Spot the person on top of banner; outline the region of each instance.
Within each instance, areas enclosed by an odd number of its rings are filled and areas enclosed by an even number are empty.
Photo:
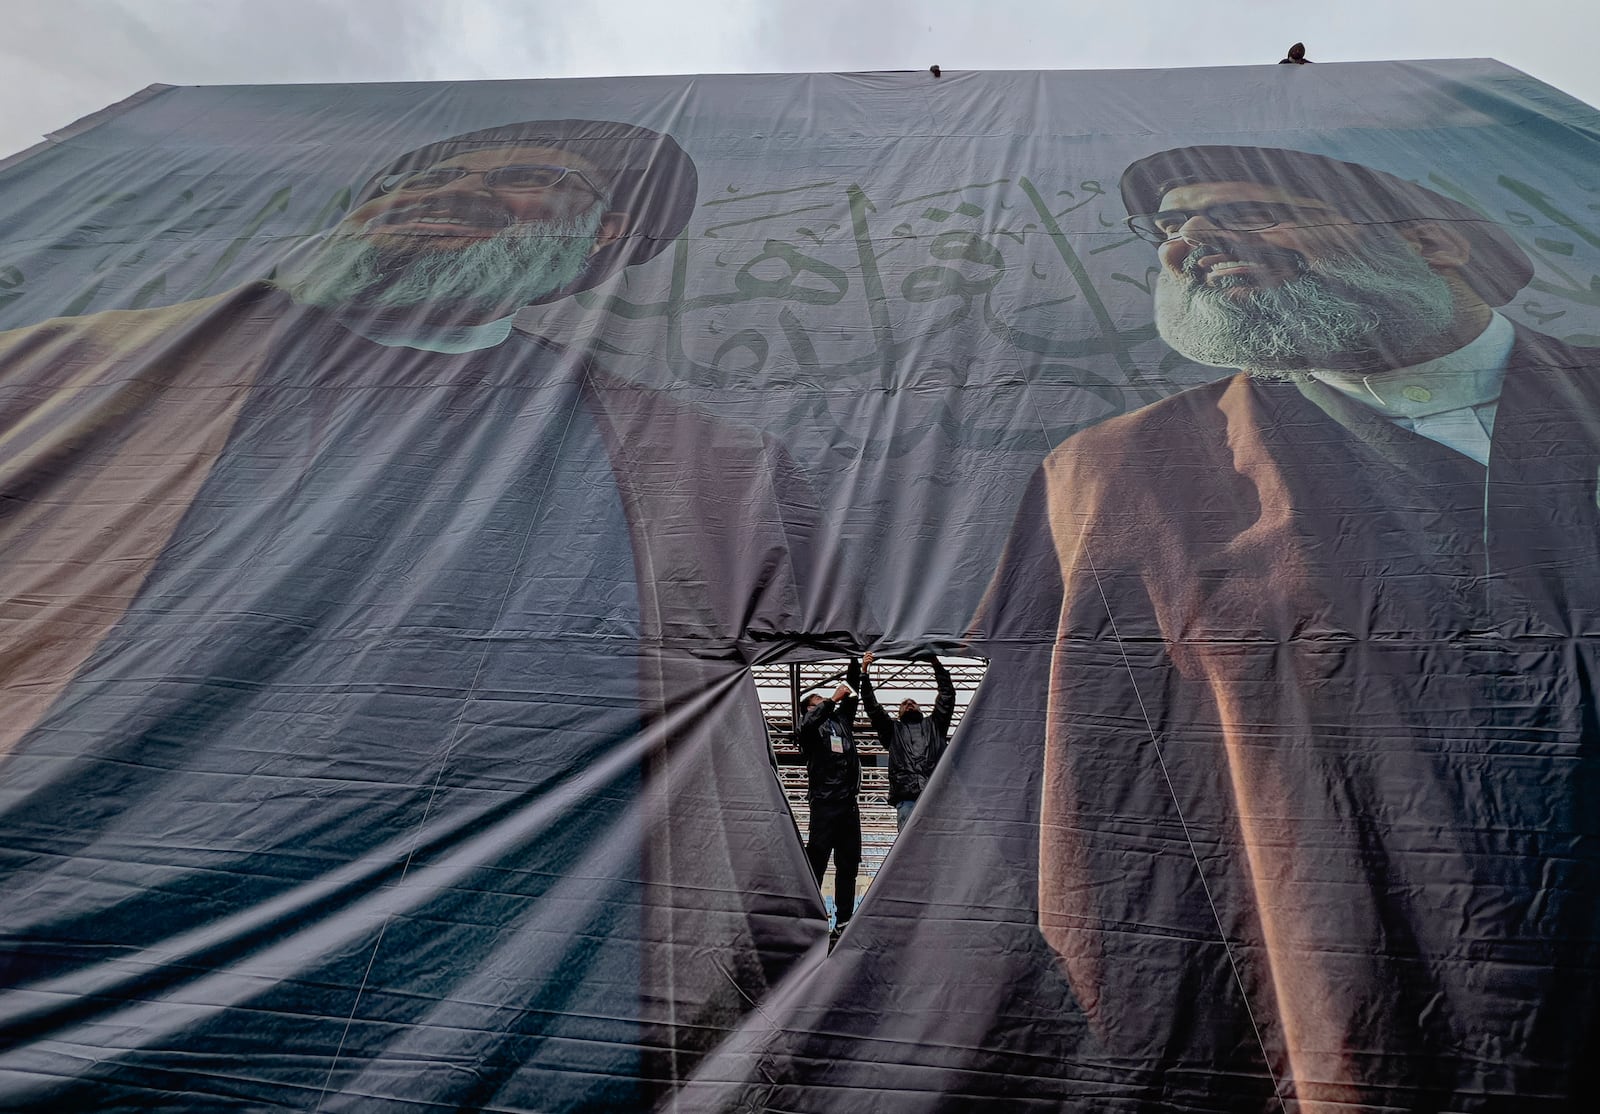
[[[504,124],[429,143],[379,169],[340,224],[263,280],[200,302],[50,321],[0,336],[9,435],[0,457],[9,648],[4,658],[6,775],[0,793],[0,873],[14,899],[0,916],[8,954],[0,1006],[18,1043],[0,1055],[0,1107],[60,1109],[122,1104],[161,1088],[258,1105],[318,1092],[323,1110],[388,1096],[441,1107],[643,1108],[822,936],[821,906],[798,849],[777,824],[753,830],[742,817],[780,815],[782,803],[761,753],[727,743],[760,734],[759,706],[741,671],[761,646],[816,627],[803,594],[817,507],[798,469],[770,440],[607,373],[587,350],[516,328],[520,308],[565,300],[655,256],[683,232],[697,199],[696,166],[672,137],[627,123],[566,119]]]
[[[896,810],[897,831],[903,830],[946,748],[956,701],[956,691],[950,674],[935,654],[916,659],[928,663],[934,672],[937,691],[932,711],[925,715],[916,700],[908,697],[901,702],[893,718],[877,700],[871,679],[870,668],[876,657],[868,651],[862,659],[861,697],[865,711],[888,755],[889,804]]]
[[[840,684],[829,698],[817,693],[807,697],[796,733],[796,741],[807,765],[807,799],[809,803],[809,828],[806,851],[816,883],[821,884],[831,855],[835,869],[835,937],[852,919],[861,854],[861,824],[859,806],[861,767],[853,731],[863,673],[860,660],[851,658],[845,683]]]
[[[1568,1109],[1600,1036],[1600,355],[1512,323],[1497,310],[1528,283],[1533,268],[1506,230],[1451,198],[1377,169],[1289,149],[1197,145],[1157,153],[1132,164],[1121,178],[1131,231],[1151,242],[1158,267],[1154,309],[1162,338],[1200,364],[1241,370],[1070,438],[1047,458],[991,590],[984,623],[991,637],[1052,640],[1039,851],[1039,923],[1110,1056],[1152,1087],[1192,1085],[1203,1068],[1254,1053],[1275,1080],[1273,1094],[1313,1113],[1347,1109]],[[1247,1073],[1206,1071],[1206,1086],[1246,1102]]]

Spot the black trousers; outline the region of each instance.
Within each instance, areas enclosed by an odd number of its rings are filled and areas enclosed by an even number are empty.
[[[850,920],[854,910],[856,882],[861,860],[861,829],[858,802],[853,798],[847,801],[812,803],[810,811],[809,831],[806,852],[815,877],[819,885],[827,868],[829,857],[833,856],[836,875],[835,885],[836,925],[841,927]]]

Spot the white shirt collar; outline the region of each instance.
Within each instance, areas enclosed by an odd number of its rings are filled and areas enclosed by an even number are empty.
[[[1470,343],[1441,357],[1412,366],[1373,373],[1313,370],[1312,377],[1390,418],[1414,420],[1450,410],[1482,405],[1495,401],[1501,393],[1506,364],[1515,341],[1514,327],[1506,317],[1494,312],[1487,327]]]
[[[509,336],[513,327],[514,314],[482,324],[430,328],[424,324],[412,322],[392,327],[371,316],[341,316],[340,321],[346,328],[376,343],[389,347],[404,347],[447,354],[457,354],[497,346]]]

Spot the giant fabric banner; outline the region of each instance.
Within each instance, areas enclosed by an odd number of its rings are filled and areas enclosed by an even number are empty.
[[[254,1109],[620,1111],[1564,1111],[1580,1107],[1600,1014],[1600,114],[1497,62],[1458,61],[1088,73],[911,73],[344,86],[150,88],[0,166],[0,1106],[8,1110]],[[913,706],[872,721],[938,765],[909,773],[889,747],[891,798],[912,819],[837,944],[777,778],[752,668],[870,652],[881,658],[964,651],[991,663],[948,754]],[[857,787],[837,778],[825,803],[813,764],[813,814],[847,826]],[[804,729],[855,705],[830,687]],[[818,741],[855,763],[848,723]]]

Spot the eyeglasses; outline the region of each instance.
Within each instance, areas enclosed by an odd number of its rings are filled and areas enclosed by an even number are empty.
[[[461,167],[442,167],[393,174],[377,179],[376,186],[380,193],[425,192],[440,188],[465,177],[477,175],[488,188],[506,192],[532,192],[556,188],[570,177],[576,179],[599,198],[605,198],[605,193],[583,172],[574,168],[552,165],[530,164],[515,164],[476,171]]]
[[[1335,215],[1325,210],[1310,210],[1286,204],[1246,201],[1220,204],[1198,209],[1175,209],[1129,217],[1125,223],[1133,233],[1154,244],[1163,244],[1177,237],[1182,227],[1193,218],[1202,217],[1213,227],[1222,231],[1247,232],[1261,231],[1285,224],[1306,222],[1310,218],[1327,224]]]

